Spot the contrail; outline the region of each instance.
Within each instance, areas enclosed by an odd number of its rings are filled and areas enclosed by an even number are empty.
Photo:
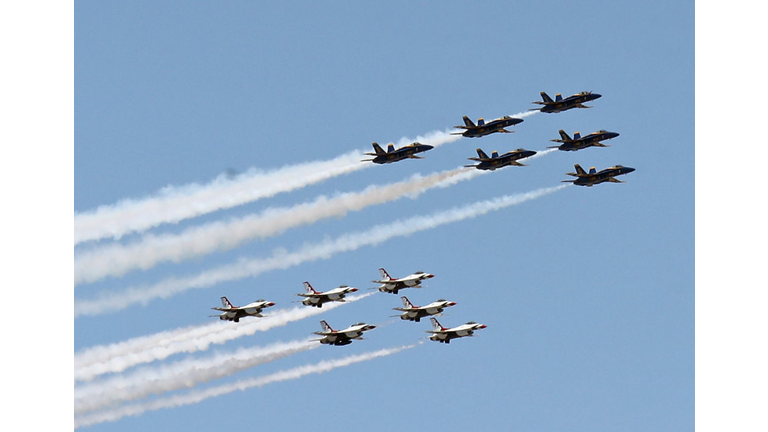
[[[75,317],[86,314],[94,315],[122,309],[134,304],[145,304],[155,298],[167,298],[190,289],[205,288],[221,282],[256,276],[266,271],[278,269],[285,269],[309,261],[329,258],[336,253],[355,250],[363,246],[375,245],[395,237],[407,236],[417,232],[438,227],[445,224],[475,217],[544,196],[563,189],[569,185],[561,185],[556,187],[544,188],[525,193],[504,196],[455,208],[425,216],[419,216],[386,224],[377,225],[366,231],[343,235],[334,240],[330,240],[319,243],[306,245],[297,251],[289,253],[283,250],[276,250],[271,257],[255,259],[242,259],[236,263],[215,268],[191,277],[166,279],[151,286],[130,288],[120,294],[102,294],[98,299],[75,301]]]
[[[334,369],[377,358],[391,355],[418,345],[414,344],[395,348],[384,349],[358,355],[354,355],[335,360],[326,360],[318,363],[298,367],[255,378],[248,379],[183,394],[141,403],[126,405],[114,409],[81,416],[75,416],[75,428],[83,427],[105,422],[116,421],[125,416],[138,416],[145,412],[188,405],[201,402],[209,398],[221,396],[238,390],[243,391],[255,387],[262,387],[268,384],[295,379],[311,374],[317,374],[330,371]]]
[[[104,346],[97,346],[85,350],[74,357],[74,380],[89,381],[102,374],[120,372],[137,365],[165,359],[173,354],[190,353],[207,350],[211,344],[221,344],[234,339],[281,326],[331,310],[344,304],[351,303],[375,294],[371,292],[362,295],[347,297],[345,302],[329,302],[322,309],[304,306],[299,306],[285,310],[274,311],[263,319],[244,320],[240,323],[226,322],[216,322],[198,326],[186,327],[131,339],[125,341]]]
[[[178,234],[146,235],[142,240],[128,245],[112,244],[76,254],[74,264],[74,284],[93,282],[107,276],[121,276],[133,269],[149,269],[162,262],[176,262],[214,252],[229,250],[251,240],[277,235],[291,228],[311,224],[323,219],[343,216],[352,211],[358,211],[366,207],[396,200],[406,196],[414,199],[427,190],[437,187],[446,187],[460,181],[473,178],[480,172],[469,168],[460,168],[422,176],[417,174],[404,181],[382,185],[372,185],[362,191],[343,193],[331,198],[322,195],[313,201],[289,207],[269,208],[261,213],[239,218],[211,223],[188,229]]]
[[[109,237],[117,239],[131,232],[141,232],[164,223],[176,223],[182,220],[221,210],[297,189],[341,175],[369,167],[373,164],[361,162],[363,151],[356,150],[329,160],[300,163],[268,171],[252,169],[233,178],[222,174],[208,184],[191,184],[183,186],[168,186],[152,196],[138,199],[125,199],[113,205],[101,206],[94,210],[74,214],[74,244]],[[461,138],[450,135],[450,131],[437,131],[416,138],[422,142],[436,147]],[[406,137],[400,141],[409,141]]]
[[[277,360],[301,352],[320,347],[319,343],[310,339],[278,343],[263,347],[241,348],[233,352],[220,352],[208,357],[188,359],[157,367],[148,367],[140,368],[128,375],[118,375],[105,380],[82,386],[76,386],[74,390],[74,409],[76,414],[92,411],[117,404],[116,403],[144,398],[156,394],[192,387],[198,384],[221,378],[252,367]]]

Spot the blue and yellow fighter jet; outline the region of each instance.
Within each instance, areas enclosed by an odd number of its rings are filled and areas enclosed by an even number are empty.
[[[527,166],[524,164],[520,164],[517,160],[529,157],[535,155],[536,151],[520,149],[508,152],[500,156],[497,151],[493,151],[490,158],[482,149],[478,148],[477,150],[478,157],[471,157],[467,159],[480,162],[478,165],[465,165],[465,167],[474,167],[481,170],[494,170],[502,167],[511,165],[520,166]]]
[[[592,108],[582,104],[591,101],[600,98],[600,94],[589,92],[583,92],[572,95],[564,99],[560,93],[556,94],[554,101],[548,96],[546,92],[539,93],[544,101],[535,101],[531,103],[543,105],[541,108],[533,108],[528,111],[534,111],[538,110],[547,113],[559,113],[559,112],[574,108]]]
[[[601,141],[612,139],[619,136],[619,133],[602,130],[594,132],[582,137],[577,131],[572,139],[564,130],[559,130],[559,133],[562,139],[553,139],[552,142],[563,143],[558,146],[550,146],[546,148],[557,148],[562,151],[575,151],[593,146],[598,147],[609,147],[609,145],[601,144]]]
[[[464,132],[455,132],[451,135],[462,135],[465,137],[480,137],[494,133],[511,133],[514,131],[509,131],[503,128],[519,124],[525,120],[506,116],[496,119],[486,123],[483,118],[479,118],[477,125],[471,120],[467,116],[463,116],[464,125],[453,126],[458,129],[464,129]]]
[[[377,164],[385,164],[399,161],[410,158],[413,159],[423,159],[423,157],[415,156],[416,153],[427,151],[433,148],[433,146],[419,143],[417,142],[401,147],[395,150],[394,144],[390,143],[386,152],[382,149],[377,142],[372,143],[375,153],[364,153],[365,155],[376,156],[372,159],[364,159],[361,161],[371,161]]]
[[[591,186],[605,182],[623,183],[622,181],[615,179],[616,176],[630,173],[636,170],[634,168],[618,165],[604,169],[598,172],[596,172],[594,167],[591,167],[588,173],[578,164],[575,164],[576,173],[565,173],[568,175],[578,177],[574,180],[564,180],[561,182],[572,182],[574,185],[592,187]]]

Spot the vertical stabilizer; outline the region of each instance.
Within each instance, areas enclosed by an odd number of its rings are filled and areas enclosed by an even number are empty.
[[[561,94],[559,93],[557,94],[556,94],[555,98],[555,102],[561,102],[563,99]]]
[[[563,130],[559,130],[559,134],[562,140],[567,141],[572,141],[572,140],[568,134]]]
[[[325,320],[321,320],[320,322],[321,326],[323,332],[334,332],[334,331],[331,327]]]
[[[585,170],[578,164],[575,164],[574,167],[578,175],[585,175],[587,174]]]
[[[382,149],[378,143],[374,142],[372,145],[376,154],[385,154],[384,150]]]
[[[498,151],[493,151],[491,157],[493,159],[495,159],[499,157]]]
[[[574,135],[574,139],[577,140],[581,138],[580,132],[578,130]]]
[[[382,280],[392,280],[393,278],[388,274],[384,268],[380,268],[379,270]]]
[[[226,309],[230,309],[234,307],[233,306],[227,298],[228,297],[223,296],[221,299],[222,307]]]
[[[394,152],[395,148],[394,149],[394,144],[390,143],[388,146],[387,152],[390,153]]]
[[[316,294],[317,292],[310,284],[309,282],[305,281],[303,284],[305,288],[305,291],[309,294]]]
[[[401,298],[403,305],[404,308],[407,309],[413,309],[414,307],[414,305],[404,296],[401,297]]]
[[[463,116],[463,120],[466,127],[469,128],[475,128],[476,126],[473,121],[468,118],[467,116]]]
[[[434,332],[435,331],[441,331],[446,329],[440,325],[436,318],[432,317],[430,317],[430,320],[432,324]]]
[[[591,167],[589,171],[589,174],[595,174],[596,172],[596,171],[595,167]]]
[[[554,102],[548,95],[546,92],[541,92],[540,94],[544,102],[549,103]]]
[[[488,155],[480,148],[477,148],[476,150],[479,157],[479,158],[484,159],[488,159]]]

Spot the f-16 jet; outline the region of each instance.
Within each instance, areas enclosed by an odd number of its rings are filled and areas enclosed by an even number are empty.
[[[554,101],[548,96],[546,92],[540,92],[543,101],[535,101],[531,103],[543,105],[541,108],[532,108],[531,111],[536,111],[536,110],[547,113],[557,113],[574,108],[592,108],[584,105],[583,103],[597,99],[602,96],[599,94],[588,92],[583,92],[572,95],[564,99],[560,93],[556,94]]]
[[[363,323],[354,324],[342,330],[333,330],[327,322],[323,320],[320,323],[323,331],[318,332],[313,332],[313,334],[324,336],[322,339],[317,339],[323,344],[327,344],[337,346],[349,345],[354,339],[359,340],[363,340],[362,336],[363,332],[371,330],[376,326]]]
[[[559,130],[559,133],[562,139],[553,139],[552,142],[558,142],[563,144],[556,146],[550,146],[547,148],[557,148],[562,151],[575,151],[592,146],[599,147],[609,147],[609,146],[601,143],[601,141],[612,139],[619,136],[619,133],[602,130],[594,132],[582,137],[577,131],[572,139],[564,130]]]
[[[595,167],[591,167],[589,172],[587,172],[578,164],[574,165],[577,173],[565,173],[568,175],[578,177],[574,180],[565,180],[561,182],[570,182],[576,185],[589,187],[605,182],[624,183],[622,181],[615,179],[616,176],[630,173],[636,170],[634,168],[618,165],[604,169],[596,173]]]
[[[239,322],[239,319],[246,316],[263,317],[261,313],[264,308],[274,306],[275,303],[264,300],[261,299],[243,306],[237,307],[233,306],[229,300],[225,296],[221,298],[222,307],[215,307],[211,309],[223,312],[222,314],[217,316],[222,320],[225,320]]]
[[[511,165],[520,166],[527,166],[524,164],[520,164],[517,160],[529,157],[534,155],[538,152],[529,150],[525,150],[521,148],[513,151],[508,152],[500,156],[497,151],[493,151],[490,158],[482,149],[478,148],[477,150],[478,157],[471,157],[467,159],[480,162],[478,165],[465,165],[465,167],[474,167],[480,170],[494,170],[502,167]]]
[[[364,153],[365,155],[376,156],[372,159],[364,159],[361,161],[371,161],[377,164],[385,164],[399,161],[410,158],[411,159],[423,159],[423,157],[417,156],[414,154],[431,150],[434,146],[423,144],[417,142],[395,149],[394,144],[390,143],[386,152],[382,149],[377,142],[372,143],[375,153]]]
[[[403,308],[393,308],[393,310],[404,312],[404,313],[400,315],[401,320],[406,320],[420,322],[421,318],[432,315],[440,315],[445,308],[455,305],[457,303],[441,299],[424,306],[414,306],[404,295],[401,298],[403,304]]]
[[[435,275],[419,271],[405,277],[396,279],[391,277],[384,268],[380,268],[379,271],[381,276],[381,280],[373,280],[372,282],[381,284],[378,288],[379,291],[397,294],[400,289],[412,287],[415,288],[421,288],[420,284],[423,280],[432,278]]]
[[[458,129],[465,129],[465,132],[455,132],[451,135],[462,135],[465,137],[480,137],[494,133],[513,133],[513,131],[506,130],[505,127],[512,126],[520,123],[525,120],[506,116],[496,119],[486,123],[483,118],[479,118],[477,125],[471,120],[467,116],[463,116],[464,125],[453,126]]]
[[[473,336],[475,330],[486,328],[486,325],[473,322],[468,322],[457,327],[449,328],[444,327],[438,322],[436,318],[432,317],[430,319],[434,329],[426,332],[433,334],[429,338],[433,341],[437,341],[441,343],[449,343],[453,339],[470,336]]]
[[[359,289],[343,285],[325,292],[317,292],[307,281],[303,282],[306,292],[297,294],[299,296],[306,297],[302,302],[303,305],[321,308],[324,303],[334,301],[338,301],[342,302],[347,301],[343,298],[349,293],[355,292]]]

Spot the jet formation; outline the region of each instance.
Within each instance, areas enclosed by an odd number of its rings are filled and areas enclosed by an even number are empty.
[[[544,101],[535,101],[531,103],[543,105],[541,108],[533,108],[529,110],[535,111],[537,110],[546,113],[557,113],[574,108],[592,108],[582,104],[591,101],[600,98],[600,94],[589,92],[583,92],[572,95],[564,99],[560,93],[556,94],[555,100],[548,96],[546,92],[539,93]]]
[[[520,123],[525,120],[506,116],[496,119],[486,123],[483,118],[479,118],[477,125],[465,115],[463,118],[464,125],[453,126],[458,129],[464,129],[464,132],[455,132],[451,135],[461,135],[465,137],[482,137],[494,133],[513,133],[513,131],[506,130],[505,127],[512,126]]]
[[[474,167],[480,170],[493,170],[511,165],[518,166],[527,166],[522,164],[516,161],[518,160],[533,156],[537,153],[536,151],[520,149],[508,152],[500,156],[497,151],[493,151],[490,158],[481,148],[476,149],[478,157],[471,157],[467,159],[480,162],[478,165],[466,165],[463,167]]]
[[[574,185],[592,187],[591,186],[605,182],[622,183],[622,181],[616,179],[615,177],[633,172],[635,169],[630,167],[626,167],[619,165],[607,168],[597,172],[593,166],[588,173],[578,164],[574,164],[576,173],[565,173],[568,175],[578,177],[574,180],[564,180],[561,182],[572,182]]]
[[[415,154],[430,150],[435,147],[417,142],[395,149],[394,144],[390,143],[386,152],[382,149],[378,143],[374,142],[372,145],[374,149],[375,153],[364,153],[365,155],[376,156],[372,159],[365,159],[360,161],[371,161],[377,164],[386,164],[400,161],[406,159],[423,159],[423,157],[417,156]]]
[[[558,146],[550,146],[546,148],[556,148],[562,151],[575,151],[593,146],[596,147],[609,147],[609,145],[602,144],[601,141],[609,140],[618,137],[619,133],[602,130],[594,132],[582,137],[577,131],[572,139],[564,130],[559,130],[559,133],[562,139],[554,139],[549,141],[563,143]]]

